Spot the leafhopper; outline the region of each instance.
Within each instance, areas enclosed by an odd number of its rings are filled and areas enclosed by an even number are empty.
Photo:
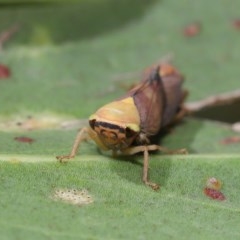
[[[165,148],[157,144],[154,144],[153,139],[161,130],[184,116],[183,102],[187,92],[182,89],[183,77],[172,65],[164,63],[155,65],[149,68],[144,72],[142,81],[130,90],[121,98],[105,105],[97,110],[94,114],[89,117],[89,126],[81,129],[78,134],[69,155],[65,156],[58,156],[57,159],[63,162],[75,157],[80,143],[89,139],[93,139],[100,149],[106,151],[111,150],[115,157],[119,154],[126,155],[131,155],[142,152],[144,156],[142,181],[147,185],[151,187],[155,190],[159,189],[159,185],[150,181],[148,177],[149,155],[149,151],[154,151],[158,150],[167,153],[186,153],[186,149],[181,149],[173,151]]]

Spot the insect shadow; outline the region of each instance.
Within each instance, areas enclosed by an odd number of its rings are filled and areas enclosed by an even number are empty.
[[[169,129],[165,129],[152,139],[154,143],[161,145],[170,149],[177,149],[183,147],[187,149],[188,153],[197,153],[197,151],[191,147],[196,135],[201,129],[201,123],[198,121],[194,122],[190,122],[186,119]],[[114,161],[110,161],[110,166],[115,173],[122,178],[123,178],[138,185],[142,185],[140,178],[142,174],[143,162],[143,156],[142,152],[132,156],[117,156],[111,159]],[[164,186],[168,179],[171,169],[172,161],[169,157],[170,155],[162,153],[158,151],[150,152],[149,170],[149,174],[151,179],[160,184],[160,187]],[[168,140],[171,144],[168,147]]]
[[[141,179],[143,167],[143,155],[141,154],[137,154],[133,156],[122,156],[114,157],[113,161],[110,162],[110,165],[113,170],[116,174],[122,178],[123,178],[138,185],[142,185]],[[171,161],[167,161],[165,160],[163,155],[159,157],[159,153],[153,151],[150,155],[150,166],[149,168],[150,172],[149,174],[151,179],[154,179],[154,181],[160,183],[160,186],[163,186],[169,174],[168,174],[171,167]],[[160,158],[163,157],[162,159]]]
[[[195,118],[191,117],[186,117],[186,118],[176,124],[172,127],[167,129],[165,129],[155,138],[158,138],[159,144],[170,149],[174,149],[185,148],[189,154],[198,153],[198,149],[197,149],[193,147],[193,143],[195,142],[196,135],[201,131],[202,127],[204,127],[202,122]]]

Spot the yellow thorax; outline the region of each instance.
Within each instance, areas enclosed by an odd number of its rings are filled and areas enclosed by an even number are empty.
[[[107,122],[113,124],[118,125],[125,128],[128,127],[133,130],[137,132],[140,131],[140,119],[138,111],[135,105],[132,97],[128,97],[118,101],[114,101],[110,103],[105,105],[96,111],[96,113],[90,116],[89,120],[91,120],[95,119],[96,121],[103,122]]]

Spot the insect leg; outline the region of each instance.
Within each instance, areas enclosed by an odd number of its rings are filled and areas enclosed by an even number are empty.
[[[145,146],[144,153],[143,171],[142,181],[148,186],[150,186],[153,190],[157,190],[159,189],[159,185],[150,181],[149,182],[148,176],[149,160],[149,154],[147,146]]]
[[[153,151],[157,150],[167,154],[187,154],[188,152],[185,148],[172,150],[159,145],[150,145],[148,146],[147,146],[149,151]]]
[[[75,140],[71,151],[69,155],[57,156],[56,158],[61,162],[65,162],[72,158],[74,158],[78,150],[78,148],[80,144],[82,141],[86,141],[88,138],[89,140],[88,129],[89,128],[85,127],[83,128],[79,131]]]
[[[159,185],[150,181],[149,181],[148,177],[149,159],[149,155],[148,151],[151,150],[158,150],[157,147],[159,146],[155,145],[150,145],[151,147],[151,149],[149,149],[149,146],[141,146],[131,147],[126,149],[122,151],[122,153],[127,155],[131,155],[135,154],[139,152],[143,152],[144,153],[143,170],[142,180],[146,185],[151,187],[153,190],[157,190],[159,189]],[[152,146],[155,146],[155,149],[153,149],[154,147]]]
[[[157,150],[167,154],[186,154],[188,153],[186,149],[179,149],[171,150],[162,146],[153,144],[152,145],[142,146],[129,147],[129,148],[122,150],[122,153],[125,155],[133,155],[140,152],[144,152],[144,151],[146,147],[148,151],[155,151]]]
[[[149,151],[156,151],[156,150],[160,151],[164,153],[171,154],[187,154],[187,150],[185,149],[170,150],[164,147],[157,145],[148,145],[144,146],[140,146],[130,147],[121,151],[125,155],[132,155],[137,153],[142,152],[144,153],[143,172],[142,180],[146,185],[151,187],[153,190],[157,190],[159,189],[159,185],[150,181],[149,181],[148,177],[149,159]]]

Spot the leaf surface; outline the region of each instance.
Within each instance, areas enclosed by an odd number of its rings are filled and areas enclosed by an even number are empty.
[[[213,94],[225,92],[239,88],[239,62],[240,58],[239,31],[232,26],[232,22],[239,14],[240,2],[235,1],[231,4],[223,0],[203,1],[194,2],[190,1],[113,1],[105,1],[80,1],[76,3],[50,4],[2,4],[0,11],[0,32],[5,31],[14,24],[19,24],[19,31],[3,44],[3,48],[0,52],[0,63],[8,66],[11,71],[11,77],[0,81],[0,187],[1,191],[0,206],[0,227],[1,239],[52,239],[228,239],[239,239],[239,190],[240,146],[238,142],[226,144],[222,141],[229,137],[240,135],[232,131],[229,125],[217,122],[187,118],[160,139],[162,145],[172,149],[187,148],[190,155],[166,155],[159,153],[151,153],[150,174],[151,180],[159,183],[161,187],[159,192],[154,192],[141,183],[142,155],[138,156],[114,159],[99,152],[94,143],[83,143],[76,159],[66,164],[59,164],[54,156],[68,153],[74,140],[78,128],[84,125],[88,116],[101,106],[121,96],[124,92],[116,78],[127,73],[138,72],[171,52],[174,63],[186,77],[185,86],[190,91],[189,100],[198,100]],[[86,189],[93,200],[92,204],[81,206],[73,205],[54,198],[54,194],[57,189],[80,190]],[[204,195],[203,190],[208,177],[215,177],[221,180],[223,184],[222,191],[226,197],[226,201],[215,201]],[[201,22],[201,29],[197,36],[190,38],[183,35],[184,26],[196,21]],[[16,137],[27,137],[33,139],[32,143],[16,141]],[[138,81],[138,76],[129,79],[122,79],[122,83]],[[83,120],[72,127],[71,122],[77,119]],[[63,127],[70,126],[68,130]]]

